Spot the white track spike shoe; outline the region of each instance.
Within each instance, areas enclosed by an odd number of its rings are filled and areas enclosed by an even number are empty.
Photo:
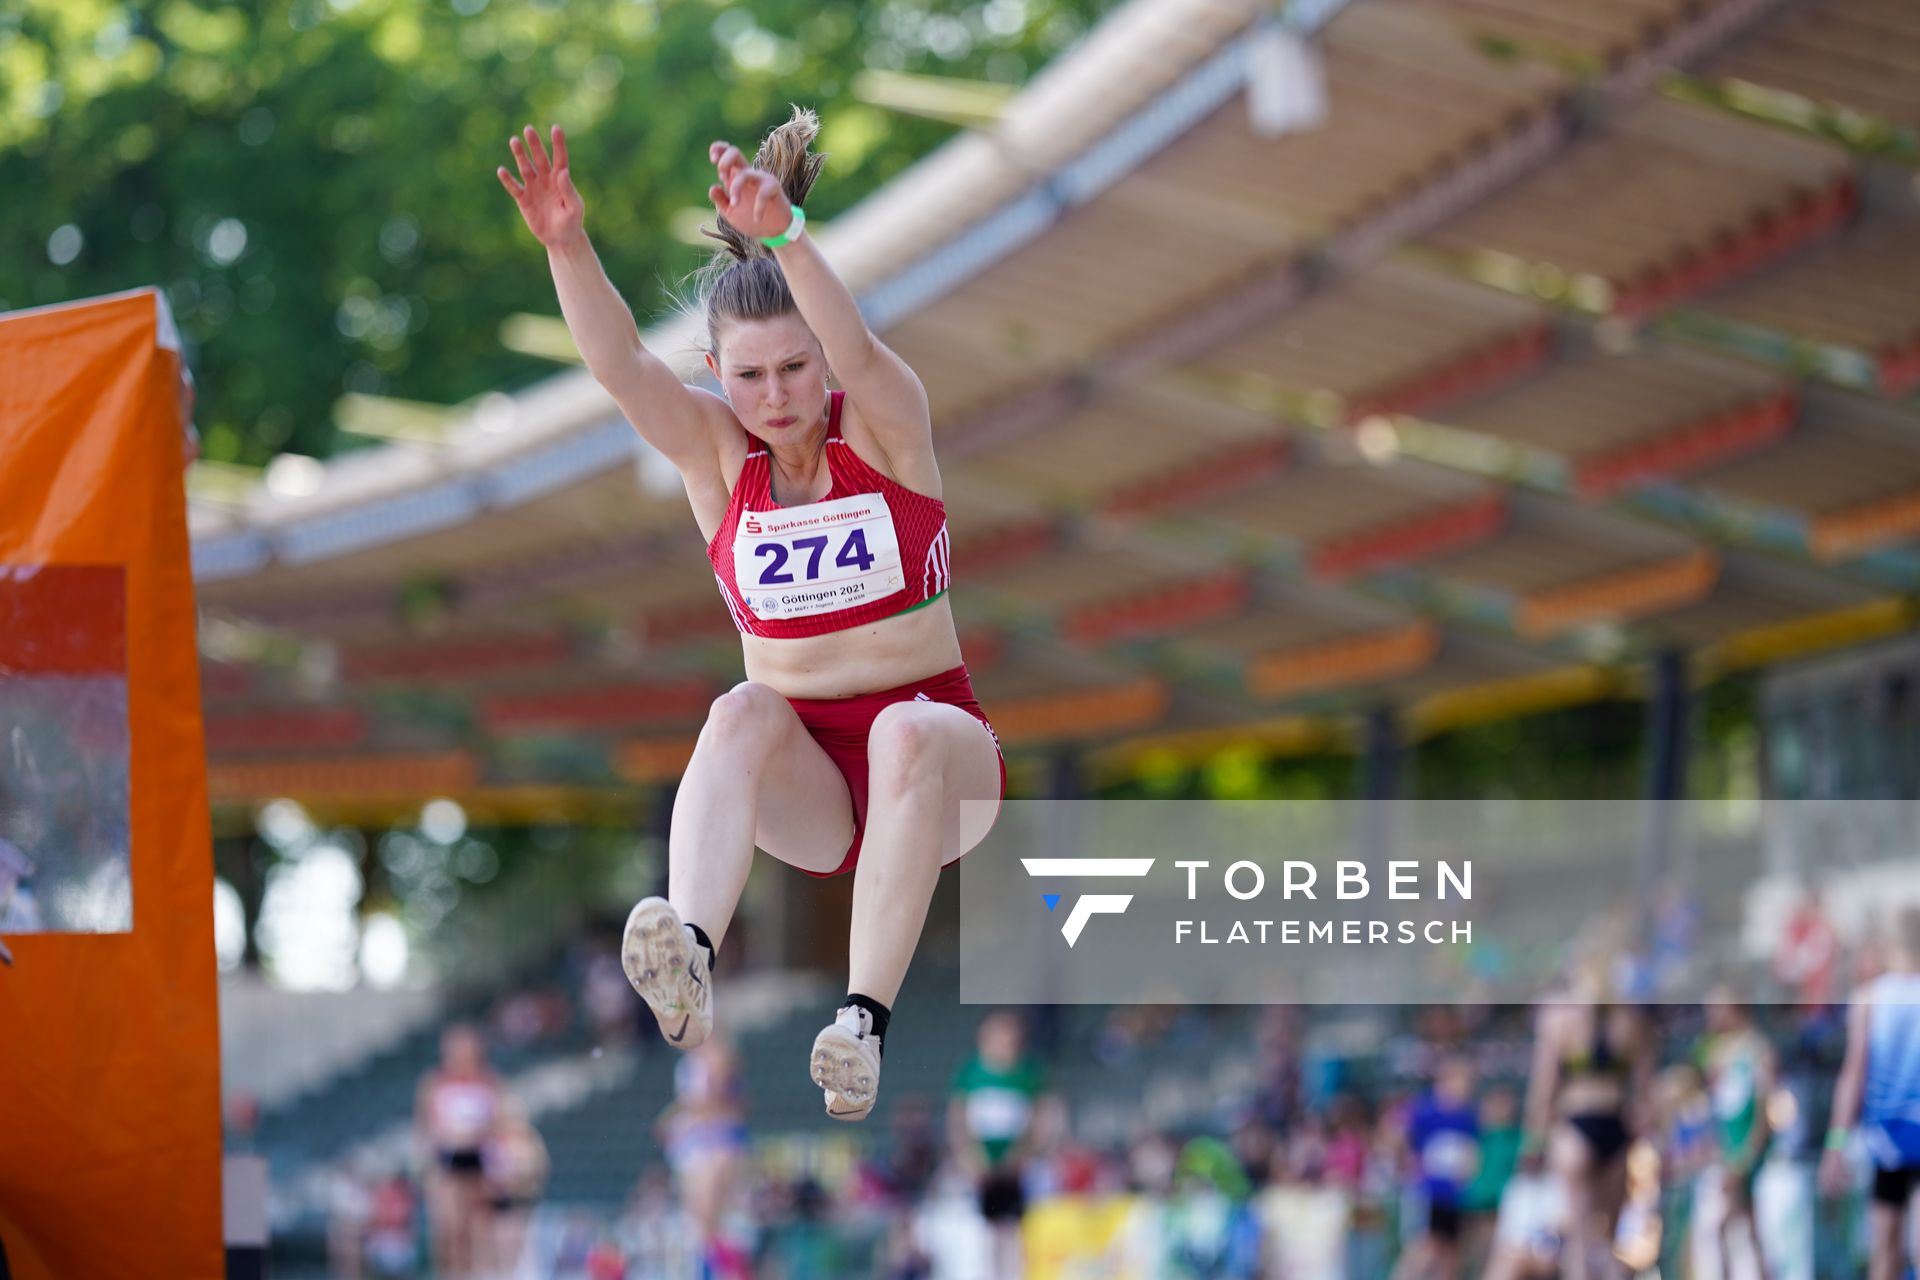
[[[871,1111],[877,1096],[881,1066],[880,1039],[871,1035],[872,1014],[863,1008],[849,1005],[839,1009],[835,1021],[819,1033],[811,1050],[810,1069],[811,1079],[824,1090],[826,1113],[836,1119],[853,1122],[865,1119]]]
[[[652,1011],[666,1040],[676,1048],[691,1049],[707,1040],[713,1024],[711,976],[705,950],[666,899],[648,896],[634,907],[625,926],[621,955],[625,974]]]

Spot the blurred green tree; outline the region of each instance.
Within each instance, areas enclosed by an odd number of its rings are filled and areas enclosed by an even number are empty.
[[[334,424],[334,403],[349,391],[448,404],[538,377],[551,366],[501,347],[501,321],[519,311],[557,312],[543,259],[492,174],[521,123],[565,125],[596,244],[642,321],[665,311],[666,291],[705,257],[674,234],[705,201],[708,141],[721,135],[749,147],[798,100],[820,111],[829,166],[809,211],[828,221],[951,135],[954,125],[881,111],[854,93],[862,69],[930,73],[1015,85],[1078,38],[1115,0],[762,0],[740,5],[683,0],[16,0],[0,6],[0,210],[0,309],[40,305],[153,283],[167,290],[202,385],[198,415],[209,459],[258,464],[282,450],[323,456],[353,443]]]

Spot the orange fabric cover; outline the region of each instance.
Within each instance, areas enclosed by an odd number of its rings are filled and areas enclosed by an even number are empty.
[[[17,1280],[117,1280],[122,1277],[210,1280],[223,1274],[218,1036],[210,836],[185,501],[178,358],[155,291],[140,292],[0,317],[0,566],[118,566],[123,569],[134,925],[130,933],[12,935],[15,968],[0,968],[0,1236]],[[120,657],[118,645],[89,636],[75,664],[96,670]]]

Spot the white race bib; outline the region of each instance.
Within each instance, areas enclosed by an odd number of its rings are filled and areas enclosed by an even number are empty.
[[[737,586],[749,610],[760,620],[807,617],[857,607],[893,594],[905,586],[895,525],[884,494],[870,493],[771,511],[743,511],[733,543],[733,563]]]

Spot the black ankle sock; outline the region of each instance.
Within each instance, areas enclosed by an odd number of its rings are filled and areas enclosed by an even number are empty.
[[[871,1015],[872,1021],[870,1035],[880,1041],[880,1051],[883,1058],[890,1015],[889,1007],[863,994],[851,993],[846,997],[842,1007],[853,1006],[866,1010]]]
[[[709,972],[713,973],[717,956],[717,951],[706,933],[698,924],[688,923],[687,927],[691,930],[697,943],[708,952]]]

